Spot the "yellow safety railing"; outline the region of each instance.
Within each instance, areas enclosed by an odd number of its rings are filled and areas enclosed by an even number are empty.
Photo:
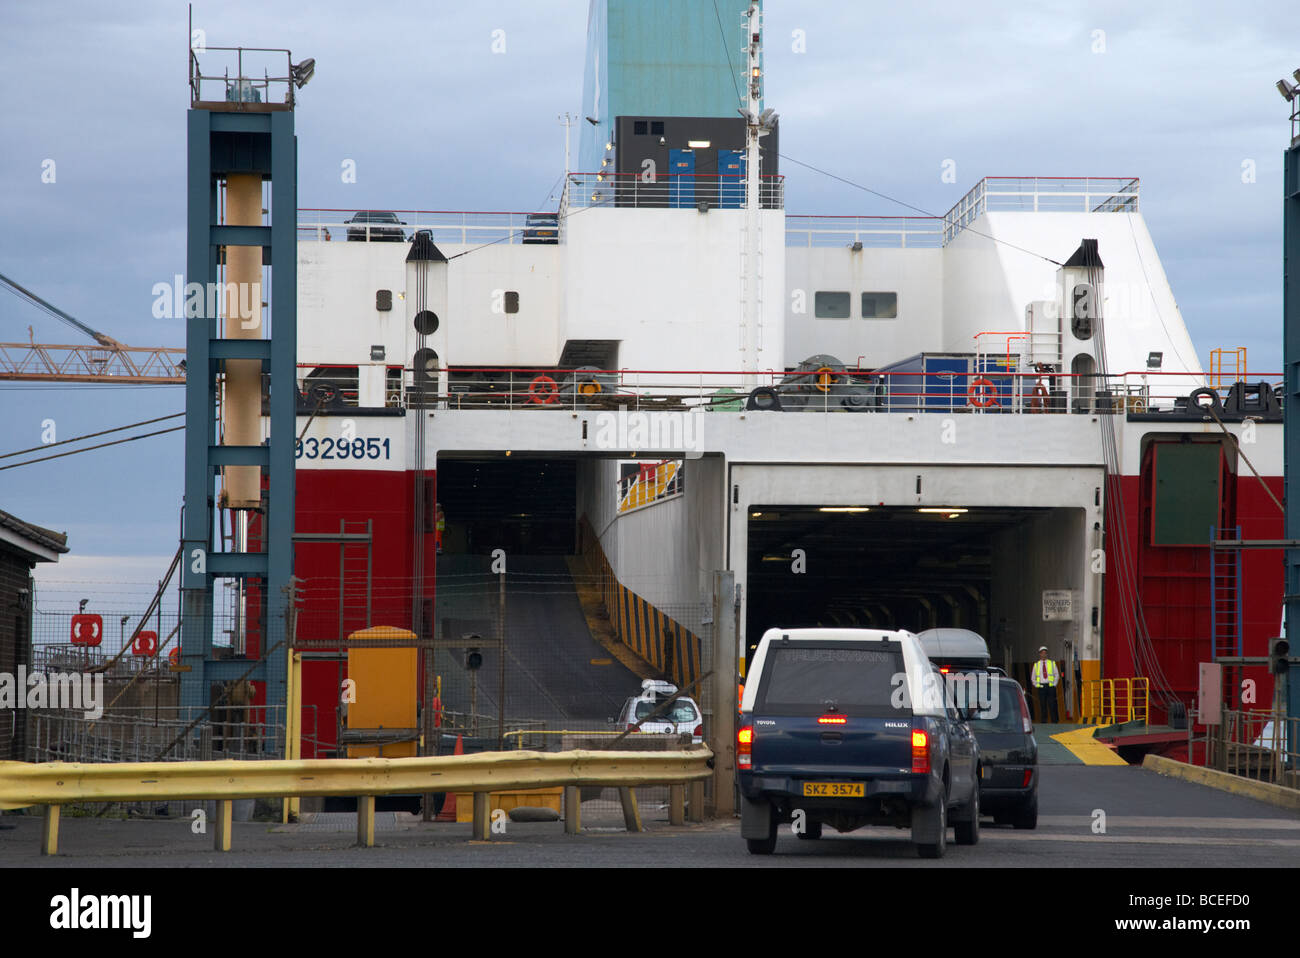
[[[1084,723],[1106,725],[1132,721],[1149,722],[1149,679],[1145,677],[1126,677],[1120,678],[1087,680],[1083,682],[1081,718]]]
[[[645,467],[637,474],[628,478],[620,484],[627,487],[621,490],[619,513],[626,512],[666,497],[675,489],[674,481],[680,468],[680,462],[672,460],[665,460],[659,463]]]
[[[1095,679],[1083,681],[1082,694],[1081,718],[1084,724],[1113,724],[1114,700],[1114,679]]]
[[[1240,380],[1245,380],[1247,373],[1247,347],[1219,347],[1211,350],[1210,357],[1210,366],[1207,378],[1211,388],[1222,388]]]
[[[222,852],[230,848],[231,802],[237,799],[294,796],[358,796],[358,842],[373,846],[375,796],[398,793],[474,792],[474,836],[488,838],[488,799],[492,791],[551,787],[676,785],[710,777],[711,750],[703,746],[688,750],[643,752],[576,750],[558,752],[510,751],[434,757],[294,760],[119,763],[92,764],[0,762],[0,810],[46,805],[42,850],[48,855],[56,852],[60,806],[73,803],[194,799],[218,800],[215,847]]]

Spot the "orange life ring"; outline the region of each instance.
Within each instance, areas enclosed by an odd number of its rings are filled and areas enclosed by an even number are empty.
[[[528,402],[536,404],[552,404],[558,401],[559,387],[555,380],[546,375],[538,375],[531,383],[529,387],[529,397]]]
[[[179,647],[174,647],[170,652],[168,658],[170,664],[174,666],[179,666],[181,658]]]
[[[968,394],[970,404],[978,408],[984,408],[999,404],[996,396],[994,383],[987,378],[981,377],[972,381]]]
[[[1045,409],[1049,396],[1049,392],[1046,386],[1042,382],[1038,382],[1033,389],[1030,397],[1029,406],[1030,410],[1034,412],[1040,412]]]

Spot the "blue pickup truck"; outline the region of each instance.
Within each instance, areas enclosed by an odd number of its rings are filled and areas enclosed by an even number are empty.
[[[860,629],[773,629],[764,634],[752,660],[742,701],[737,743],[737,770],[741,801],[741,832],[752,854],[770,854],[775,850],[778,827],[788,822],[799,839],[820,839],[824,824],[844,833],[866,825],[908,827],[921,858],[942,857],[951,823],[957,844],[975,845],[979,836],[979,750],[967,721],[972,712],[956,708],[941,672],[929,661],[916,636],[910,632]]]

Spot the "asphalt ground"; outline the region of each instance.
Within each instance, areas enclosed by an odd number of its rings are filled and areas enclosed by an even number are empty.
[[[0,867],[57,868],[322,868],[395,867],[440,868],[703,868],[707,867],[1072,868],[1230,869],[1295,866],[1300,860],[1300,815],[1255,800],[1155,774],[1139,767],[1063,765],[1041,767],[1039,827],[1029,832],[994,826],[986,819],[978,846],[949,846],[943,860],[919,860],[905,830],[869,827],[842,836],[828,829],[822,841],[805,841],[784,830],[773,856],[749,856],[734,819],[675,827],[651,820],[642,834],[628,834],[615,816],[584,814],[584,833],[567,837],[560,823],[509,823],[487,842],[472,842],[469,824],[407,822],[390,813],[377,816],[376,848],[355,848],[354,817],[344,814],[307,824],[235,823],[230,853],[212,851],[212,834],[193,834],[189,820],[155,821],[63,816],[60,832],[60,854],[46,859],[38,854],[42,819],[33,815],[0,816]]]

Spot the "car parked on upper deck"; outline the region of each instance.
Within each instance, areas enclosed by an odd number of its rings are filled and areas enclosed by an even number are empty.
[[[393,211],[361,210],[345,221],[348,225],[347,234],[347,241],[401,242],[406,240],[405,231],[401,228],[404,224]]]
[[[527,215],[522,236],[522,244],[558,244],[559,234],[558,213],[533,213]]]

